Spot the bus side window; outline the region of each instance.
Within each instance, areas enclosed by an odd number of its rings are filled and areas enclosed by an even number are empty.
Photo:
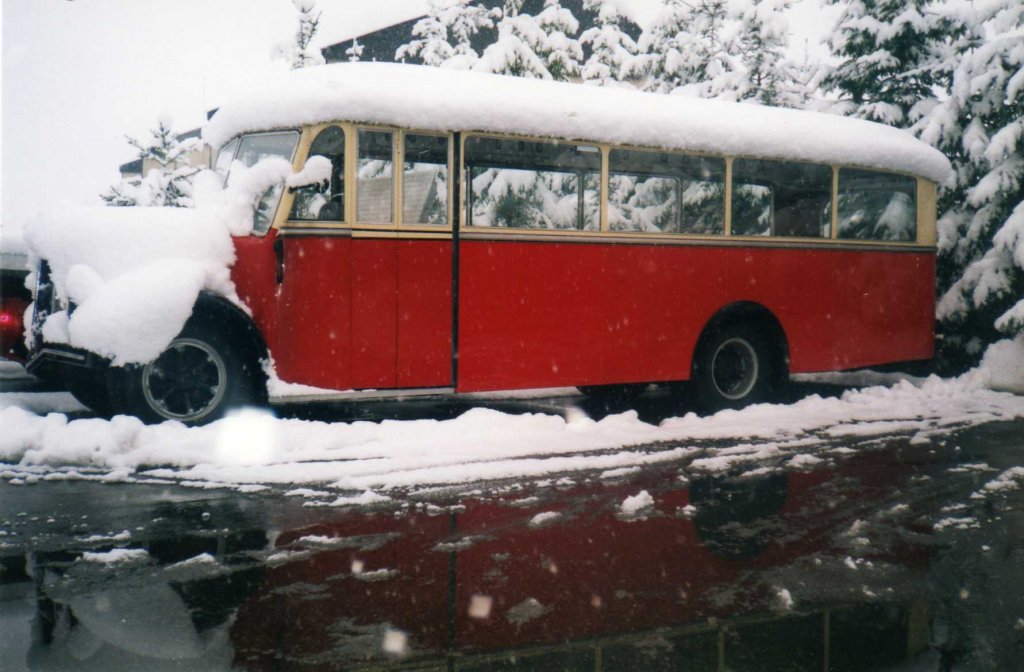
[[[601,151],[596,146],[529,140],[470,137],[465,144],[465,159],[470,185],[468,192],[468,220],[470,226],[594,231],[599,229]]]
[[[850,240],[912,241],[917,239],[916,224],[916,180],[911,177],[875,171],[842,168],[839,172],[838,219],[837,234],[839,238]]]
[[[391,132],[360,130],[358,134],[357,189],[357,221],[361,223],[390,224],[393,220],[393,145]]]
[[[609,154],[609,226],[612,231],[701,234],[722,234],[724,227],[725,159],[692,156],[640,150],[612,149]]]
[[[448,226],[448,138],[444,136],[425,135],[406,133],[404,137],[404,158],[402,192],[403,214],[403,225],[413,225]]]
[[[830,237],[831,217],[832,168],[828,165],[749,159],[735,159],[733,166],[732,235],[826,238]]]
[[[289,219],[303,221],[315,220],[326,221],[344,221],[344,155],[345,139],[344,132],[340,127],[332,126],[321,131],[312,142],[309,153],[309,157],[322,156],[331,161],[331,174],[325,190],[323,185],[311,185],[302,187],[296,190]]]

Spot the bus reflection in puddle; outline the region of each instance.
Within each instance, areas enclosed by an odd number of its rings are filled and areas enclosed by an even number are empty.
[[[335,522],[286,533],[276,540],[278,548],[313,554],[268,570],[260,591],[240,609],[232,634],[238,666],[251,670],[348,668],[366,665],[416,669],[544,669],[587,670],[632,669],[741,670],[780,669],[872,669],[924,650],[928,630],[919,595],[891,593],[868,605],[860,585],[814,586],[802,564],[833,543],[836,519],[816,505],[832,474],[777,473],[752,479],[701,478],[690,483],[652,483],[657,505],[636,518],[623,515],[618,504],[638,490],[638,484],[571,487],[547,505],[529,497],[518,500],[467,500],[453,510],[418,510],[407,514],[343,515]],[[910,567],[923,565],[920,551],[898,559],[881,552],[874,562]],[[785,585],[811,603],[794,606]]]
[[[927,621],[919,586],[932,551],[897,540],[876,546],[866,558],[883,572],[854,571],[843,567],[851,524],[878,505],[878,495],[895,491],[900,469],[873,459],[848,460],[840,472],[775,472],[747,478],[705,476],[686,482],[676,472],[641,475],[630,482],[576,484],[464,501],[446,509],[420,503],[404,510],[342,511],[325,522],[274,535],[261,531],[206,536],[208,552],[218,560],[219,574],[181,568],[182,552],[165,553],[178,539],[153,540],[146,545],[160,568],[115,573],[115,578],[73,577],[75,553],[43,557],[36,573],[39,593],[35,641],[28,657],[32,669],[119,669],[169,669],[188,661],[189,669],[300,670],[362,669],[773,670],[866,670],[903,660],[927,644]],[[646,489],[656,504],[631,516],[623,514],[623,500]]]

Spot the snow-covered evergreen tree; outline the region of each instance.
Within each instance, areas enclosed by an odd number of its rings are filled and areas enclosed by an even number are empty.
[[[922,116],[915,127],[923,139],[945,151],[954,164],[955,178],[944,186],[940,200],[939,243],[940,291],[944,289],[937,311],[948,340],[968,355],[977,355],[983,346],[1004,334],[1024,333],[1024,6],[1016,0],[999,0],[976,9],[958,7],[954,17],[961,22],[960,40],[945,52],[952,67],[949,95],[914,110]]]
[[[564,80],[578,76],[582,52],[578,41],[572,37],[579,29],[578,22],[569,10],[561,6],[560,0],[545,0],[544,10],[536,16],[521,13],[523,0],[505,0],[497,24],[498,35],[496,41],[487,47],[479,60],[474,66],[474,70],[531,78]]]
[[[793,73],[786,62],[785,51],[788,45],[788,25],[782,13],[790,8],[790,0],[745,0],[741,2],[734,0],[731,7],[732,16],[737,22],[735,44],[734,48],[743,66],[743,77],[738,83],[739,90],[735,93],[738,100],[752,100],[771,105],[790,104],[802,102],[785,99],[793,87],[790,81]]]
[[[726,8],[724,0],[665,0],[662,10],[640,37],[639,46],[642,55],[638,61],[638,70],[644,77],[643,89],[650,91],[665,93],[681,90],[705,97],[717,97],[728,92],[731,84],[730,79],[738,67],[725,41]]]
[[[147,163],[156,163],[141,177],[123,178],[106,192],[100,195],[109,206],[149,206],[192,207],[192,179],[200,170],[189,164],[188,155],[196,148],[197,140],[193,138],[179,141],[171,128],[171,122],[160,119],[156,128],[150,131],[150,141],[145,145],[135,138],[127,137],[128,143],[136,149],[145,169]]]
[[[579,23],[570,9],[563,7],[560,0],[545,0],[545,6],[537,17],[537,23],[542,32],[533,46],[535,51],[542,57],[551,76],[554,80],[565,81],[579,77],[583,54],[580,42],[574,37],[579,31]]]
[[[834,111],[905,128],[910,125],[909,111],[921,101],[934,96],[933,87],[941,84],[935,46],[950,38],[952,26],[933,0],[828,0],[834,4],[842,4],[844,9],[828,41],[831,51],[844,60],[826,77],[825,86],[840,96]]]
[[[410,61],[437,67],[442,66],[454,56],[454,50],[449,41],[448,28],[443,19],[443,14],[451,4],[451,0],[431,0],[427,15],[417,21],[412,30],[413,39],[402,45],[396,50],[395,59],[401,62]]]
[[[468,69],[480,58],[472,45],[472,40],[479,31],[493,26],[491,11],[474,2],[467,3],[462,0],[431,0],[427,15],[415,24],[412,31],[413,39],[396,51],[396,60],[416,62],[434,66]]]
[[[352,45],[348,49],[344,50],[349,62],[357,62],[361,59],[364,49],[363,45],[359,45],[358,39],[353,39]]]
[[[635,41],[622,29],[621,18],[616,5],[608,0],[584,0],[584,8],[595,13],[597,17],[597,24],[583,32],[580,37],[581,47],[589,45],[590,55],[582,66],[580,74],[584,81],[604,86],[629,79],[634,70],[638,47]]]
[[[292,70],[317,65],[322,65],[325,61],[319,49],[313,47],[312,42],[319,28],[320,13],[316,9],[314,0],[293,0],[294,5],[299,14],[299,24],[291,51],[290,58]]]

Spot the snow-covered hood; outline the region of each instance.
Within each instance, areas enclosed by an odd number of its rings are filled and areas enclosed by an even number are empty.
[[[48,317],[42,330],[45,341],[77,346],[111,359],[116,364],[150,361],[157,356],[183,327],[201,290],[208,290],[237,301],[229,270],[235,256],[229,228],[223,222],[221,209],[82,207],[41,212],[26,228],[25,237],[32,260],[46,259],[57,296],[63,305],[70,299],[76,306],[75,312],[59,311]],[[27,282],[34,287],[34,273]]]

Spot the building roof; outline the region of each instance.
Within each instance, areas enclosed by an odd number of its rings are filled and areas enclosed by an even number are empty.
[[[224,104],[203,130],[203,139],[216,147],[242,132],[293,127],[336,120],[393,125],[423,130],[496,132],[642,146],[724,155],[785,158],[834,164],[840,163],[905,172],[941,182],[950,174],[950,164],[943,154],[904,131],[872,122],[827,114],[758,105],[638,92],[633,89],[527,79],[421,66],[387,63],[340,63],[294,71],[264,83]]]

